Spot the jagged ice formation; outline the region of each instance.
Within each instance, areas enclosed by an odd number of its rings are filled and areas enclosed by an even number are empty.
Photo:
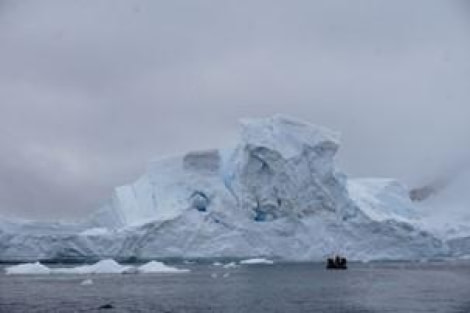
[[[417,259],[449,256],[453,253],[445,241],[427,230],[419,222],[419,213],[407,196],[407,191],[399,183],[389,180],[350,180],[336,168],[334,159],[339,147],[338,134],[304,122],[280,116],[270,118],[241,120],[240,140],[232,149],[192,152],[180,157],[167,158],[151,163],[146,173],[134,183],[116,188],[111,200],[91,217],[81,223],[66,225],[12,222],[0,222],[0,260],[76,259],[87,258],[147,259],[173,257],[184,258],[206,258],[221,257],[242,258],[265,257],[284,260],[321,260],[333,253],[340,253],[356,260],[391,259]]]

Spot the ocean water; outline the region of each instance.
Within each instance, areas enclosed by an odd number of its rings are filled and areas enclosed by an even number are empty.
[[[192,269],[189,274],[117,275],[91,275],[7,276],[0,273],[0,312],[16,313],[33,312],[179,312],[277,312],[282,313],[293,312],[362,313],[382,312],[399,313],[403,312],[470,313],[470,263],[387,263],[351,264],[348,271],[327,271],[322,264],[286,264],[242,266],[234,269],[225,269],[207,264],[184,264],[185,268]],[[79,285],[86,278],[91,278],[95,284],[87,286]],[[112,304],[112,309],[97,309],[104,304]]]

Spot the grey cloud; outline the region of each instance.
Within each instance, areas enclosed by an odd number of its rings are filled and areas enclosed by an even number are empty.
[[[342,131],[343,143],[339,158],[340,165],[353,176],[392,176],[412,185],[425,181],[470,154],[468,145],[469,123],[470,40],[468,35],[470,11],[465,2],[419,1],[192,1],[60,1],[0,0],[0,215],[52,219],[84,216],[105,201],[114,186],[131,180],[144,170],[146,162],[161,155],[180,153],[193,149],[228,146],[236,140],[237,119],[246,116],[264,116],[276,113],[292,115]]]

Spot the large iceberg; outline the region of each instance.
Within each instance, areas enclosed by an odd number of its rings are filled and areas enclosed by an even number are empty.
[[[355,260],[390,259],[417,259],[447,256],[451,253],[447,243],[419,223],[419,211],[408,197],[406,189],[397,182],[390,180],[349,180],[335,165],[334,159],[339,147],[338,135],[328,130],[290,118],[275,116],[270,118],[241,120],[240,141],[231,149],[192,152],[182,156],[163,159],[151,163],[145,174],[132,184],[116,188],[111,200],[86,221],[70,225],[0,222],[0,260],[70,260],[110,257],[119,259],[188,258],[265,258],[287,260],[323,260],[328,254],[339,253]]]

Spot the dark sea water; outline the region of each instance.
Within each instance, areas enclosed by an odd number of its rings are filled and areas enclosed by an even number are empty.
[[[216,312],[316,312],[338,313],[407,312],[470,313],[470,263],[433,263],[429,264],[373,263],[369,264],[352,264],[348,271],[326,271],[322,264],[277,264],[272,266],[260,265],[243,266],[235,269],[225,269],[206,264],[184,265],[192,271],[187,274],[117,275],[91,275],[7,276],[0,273],[0,312],[16,313],[31,312]],[[92,278],[95,284],[88,286],[79,285],[85,278]],[[103,304],[112,304],[112,309],[97,309]]]

